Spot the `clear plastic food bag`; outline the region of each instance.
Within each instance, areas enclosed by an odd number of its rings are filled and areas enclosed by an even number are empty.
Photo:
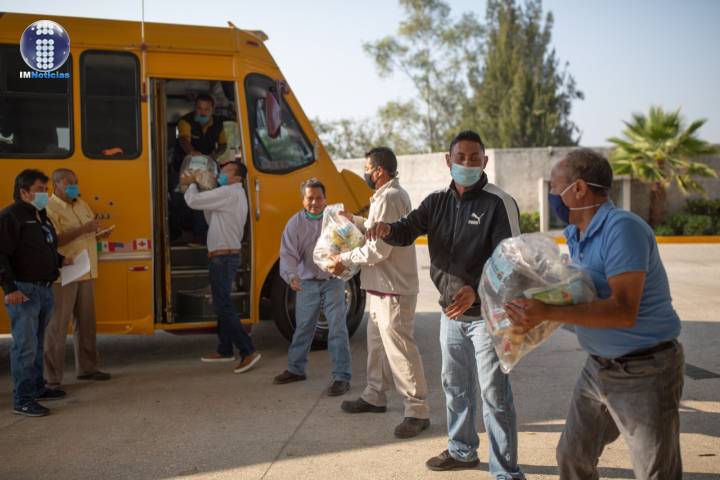
[[[549,338],[560,325],[550,317],[525,334],[515,334],[504,306],[517,298],[533,298],[545,303],[555,305],[567,305],[592,302],[596,297],[596,291],[590,278],[581,271],[570,265],[567,255],[562,255],[554,241],[543,233],[532,233],[506,239],[499,244],[485,265],[478,290],[487,327],[493,339],[502,370],[508,374],[522,357]]]
[[[323,214],[322,229],[313,253],[313,261],[322,269],[328,272],[332,263],[332,257],[354,249],[363,245],[365,241],[363,233],[349,220],[339,213],[344,210],[343,204],[334,204],[326,207]],[[345,270],[339,278],[347,281],[359,272],[359,266],[354,266]]]
[[[180,176],[187,173],[193,176],[198,186],[199,190],[204,191],[213,189],[217,187],[217,183],[218,169],[217,164],[211,157],[204,155],[187,155],[183,160],[180,171]],[[187,190],[187,186],[179,184],[176,190],[183,193]]]

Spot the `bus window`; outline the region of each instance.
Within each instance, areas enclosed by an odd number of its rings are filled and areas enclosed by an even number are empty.
[[[282,108],[280,132],[272,139],[268,133],[265,117],[265,101],[268,91],[274,87],[274,81],[268,77],[257,74],[252,74],[247,77],[245,84],[248,103],[249,121],[252,137],[253,160],[256,167],[262,171],[272,173],[283,173],[303,167],[310,164],[315,160],[313,148],[294,117],[284,99],[280,103]]]
[[[86,51],[80,56],[81,84],[82,133],[83,150],[86,156],[97,159],[130,159],[139,157],[141,149],[140,97],[139,86],[139,63],[133,54],[124,52]]]
[[[73,149],[72,138],[72,79],[36,78],[29,77],[35,72],[29,68],[20,55],[19,45],[0,45],[0,157],[65,158],[69,157]],[[54,73],[69,74],[72,70],[72,55],[63,66]]]

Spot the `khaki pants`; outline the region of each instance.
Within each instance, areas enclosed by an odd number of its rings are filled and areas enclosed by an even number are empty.
[[[417,296],[380,297],[370,294],[370,312],[367,324],[367,386],[360,398],[375,406],[385,406],[387,402],[386,394],[394,380],[396,390],[404,397],[405,412],[403,416],[425,419],[429,417],[429,410],[427,400],[427,388],[422,361],[414,336],[414,318]]]
[[[58,385],[62,383],[65,359],[65,350],[68,322],[72,320],[73,330],[76,373],[78,376],[97,372],[96,325],[96,319],[94,299],[94,280],[87,280],[74,282],[65,286],[61,286],[57,283],[53,285],[54,303],[54,309],[45,334],[44,347],[44,369],[46,382],[51,385]]]

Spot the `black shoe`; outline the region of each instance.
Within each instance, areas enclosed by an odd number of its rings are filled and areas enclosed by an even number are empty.
[[[86,380],[105,381],[111,379],[111,374],[99,371],[89,374],[81,375],[77,376],[77,379],[82,380]]]
[[[30,417],[40,417],[48,415],[50,413],[49,409],[39,404],[35,401],[30,401],[25,404],[20,406],[14,407],[13,412],[15,414],[22,415]]]
[[[383,413],[387,410],[386,406],[376,406],[369,403],[360,398],[356,400],[352,401],[345,401],[341,403],[341,408],[344,412],[353,414],[358,413]]]
[[[479,464],[479,460],[477,459],[467,462],[457,460],[451,457],[448,450],[445,450],[439,455],[430,459],[426,462],[426,466],[431,470],[436,471],[446,471],[460,469],[471,469],[476,468]]]
[[[60,389],[55,388],[55,389],[46,387],[42,390],[40,394],[35,397],[35,401],[49,401],[62,399],[66,396],[66,392]]]
[[[395,428],[394,434],[396,438],[405,439],[414,437],[418,435],[429,427],[430,423],[429,419],[422,419],[411,417],[405,417],[403,421]]]
[[[300,381],[306,380],[306,375],[298,375],[288,371],[289,370],[285,370],[284,372],[274,377],[273,382],[275,384],[285,384]]]
[[[335,380],[330,386],[327,391],[327,395],[333,397],[342,395],[350,390],[350,382],[341,380]]]

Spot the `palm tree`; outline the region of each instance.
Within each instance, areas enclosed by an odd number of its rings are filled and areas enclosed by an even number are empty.
[[[620,175],[628,175],[650,185],[650,209],[648,223],[654,228],[665,221],[667,188],[674,182],[684,194],[693,191],[707,194],[695,177],[718,177],[717,171],[704,163],[690,160],[700,156],[715,154],[719,149],[697,137],[697,131],[705,124],[706,118],[693,121],[687,129],[679,109],[668,113],[660,107],[652,106],[647,117],[643,114],[634,113],[630,122],[625,122],[624,139],[614,137],[607,140],[616,146],[611,155],[614,173]]]

